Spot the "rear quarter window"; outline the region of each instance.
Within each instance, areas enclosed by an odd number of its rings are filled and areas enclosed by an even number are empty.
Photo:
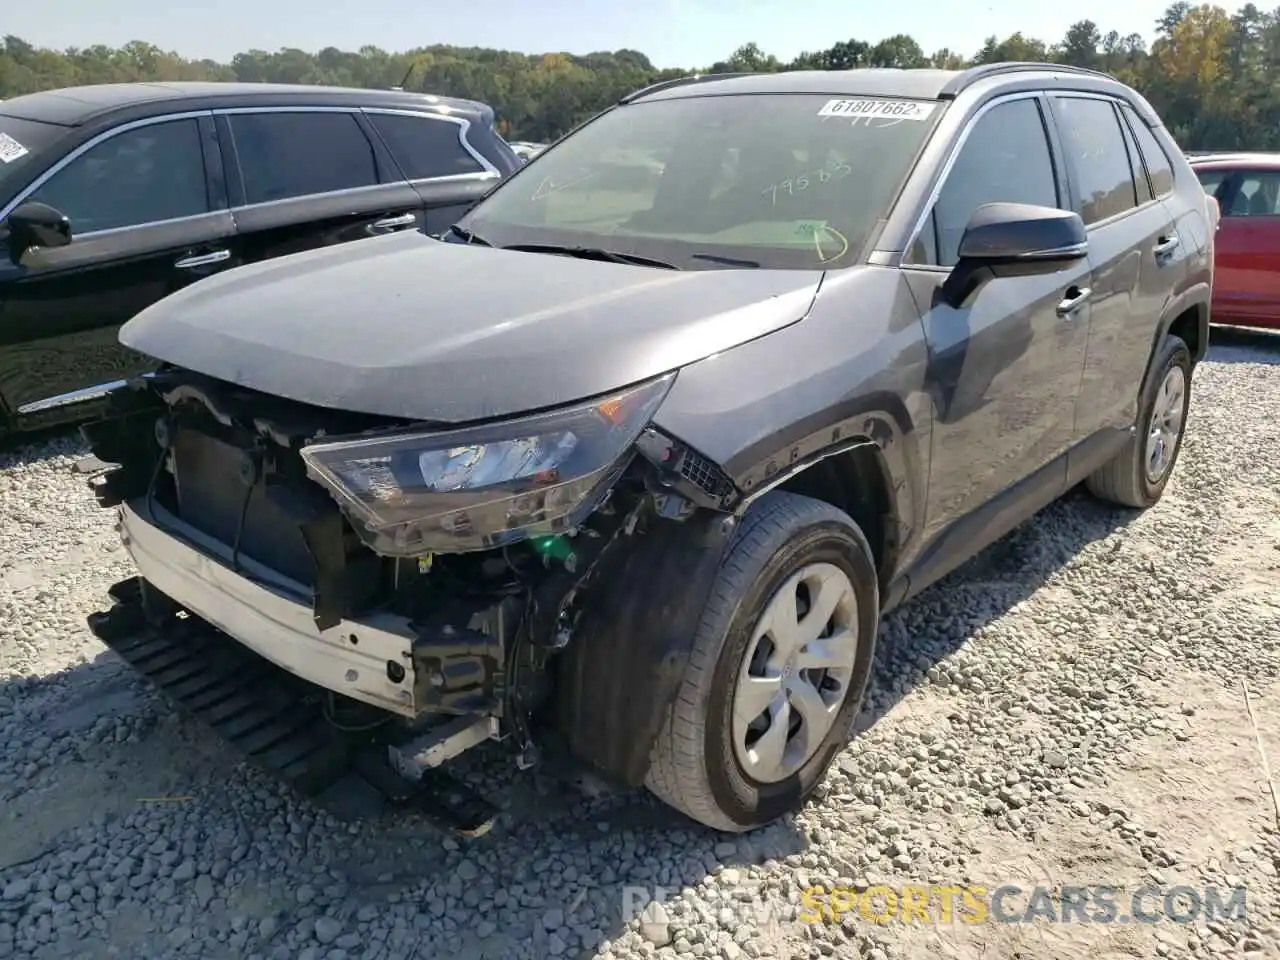
[[[461,143],[460,136],[462,128],[456,123],[429,116],[412,116],[397,114],[379,114],[367,113],[370,122],[389,148],[395,161],[409,180],[416,180],[485,172],[484,168]]]

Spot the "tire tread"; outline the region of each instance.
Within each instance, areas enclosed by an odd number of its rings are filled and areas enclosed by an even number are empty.
[[[864,535],[846,513],[823,501],[785,492],[770,492],[748,512],[733,539],[697,628],[682,682],[652,752],[645,786],[661,800],[699,822],[725,832],[744,832],[747,828],[725,816],[714,799],[704,768],[702,745],[706,735],[705,713],[700,709],[700,698],[709,688],[720,650],[723,630],[733,617],[734,608],[749,588],[752,575],[747,563],[773,544],[773,550],[798,528],[824,522],[836,522],[847,528],[870,559],[872,553]]]

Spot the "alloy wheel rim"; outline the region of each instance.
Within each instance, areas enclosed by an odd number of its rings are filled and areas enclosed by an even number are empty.
[[[802,568],[779,587],[761,613],[740,668],[732,702],[732,734],[736,758],[746,774],[759,783],[777,783],[794,774],[814,756],[833,726],[853,675],[858,648],[857,597],[847,573],[831,563],[815,563]]]
[[[1148,483],[1158,483],[1168,473],[1183,428],[1186,379],[1183,369],[1179,366],[1173,366],[1165,375],[1154,402],[1148,428],[1145,450],[1145,470]]]

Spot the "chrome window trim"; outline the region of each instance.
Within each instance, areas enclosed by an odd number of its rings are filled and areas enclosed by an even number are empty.
[[[78,146],[55,163],[24,188],[12,201],[0,211],[0,222],[54,176],[89,150],[114,137],[127,132],[156,124],[211,116],[213,111],[207,109],[160,115],[127,122],[96,135]],[[112,229],[116,231],[136,228],[158,223],[172,223],[221,211],[205,211],[204,213],[162,221],[151,221]],[[76,236],[91,236],[111,231],[95,231]]]
[[[988,113],[1000,105],[1026,99],[1039,100],[1042,95],[1040,89],[996,96],[979,107],[969,119],[953,143],[922,208],[902,247],[900,256],[904,258],[909,255],[951,174],[960,153],[976,125]],[[1046,129],[1045,142],[1052,158],[1052,144]]]
[[[89,150],[115,136],[150,125],[188,119],[262,113],[346,113],[353,116],[359,113],[378,113],[407,116],[451,123],[458,127],[459,144],[485,169],[473,173],[455,174],[398,182],[425,184],[497,180],[501,178],[500,172],[465,139],[471,124],[467,118],[447,116],[430,112],[378,107],[298,105],[294,106],[254,106],[215,108],[158,115],[127,122],[100,133],[76,147],[37,177],[0,211],[0,222],[61,170]],[[348,194],[397,185],[393,183],[369,185],[252,204],[241,204],[227,208],[232,212],[315,198],[340,197]],[[227,212],[223,209],[159,221],[151,221],[104,230],[75,234],[74,239],[94,237],[163,224],[173,224]]]
[[[458,140],[460,145],[483,169],[483,174],[487,174],[486,179],[501,176],[501,172],[468,141],[467,136],[472,122],[467,118],[423,111],[414,111],[394,108],[367,107],[362,109],[366,115],[372,114],[398,116],[407,116],[422,119],[426,119],[430,122],[446,122],[458,126]],[[482,178],[482,171],[473,173],[446,175],[440,177],[418,178],[412,182],[433,182],[455,180],[462,177]]]

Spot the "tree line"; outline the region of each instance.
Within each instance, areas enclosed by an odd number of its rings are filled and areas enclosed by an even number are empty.
[[[139,40],[118,48],[100,45],[62,50],[40,48],[10,35],[0,45],[0,100],[35,91],[85,84],[150,80],[200,80],[299,83],[416,90],[483,100],[495,107],[501,132],[511,139],[550,141],[634,89],[694,72],[840,70],[862,67],[933,67],[951,69],[1004,60],[1049,61],[1102,70],[1139,89],[1160,112],[1177,141],[1186,150],[1280,150],[1280,8],[1265,13],[1250,2],[1232,14],[1218,5],[1172,3],[1156,24],[1154,40],[1149,46],[1141,35],[1107,32],[1089,19],[1077,22],[1055,43],[1015,33],[1001,38],[993,35],[973,54],[947,49],[926,53],[912,37],[901,33],[874,43],[852,38],[784,62],[754,43],[742,46],[723,61],[693,69],[657,69],[644,53],[628,49],[579,55],[564,53],[529,54],[484,48],[431,45],[396,53],[368,45],[354,52],[328,47],[315,53],[288,48],[272,52],[253,49],[236,55],[229,62],[189,59]]]

